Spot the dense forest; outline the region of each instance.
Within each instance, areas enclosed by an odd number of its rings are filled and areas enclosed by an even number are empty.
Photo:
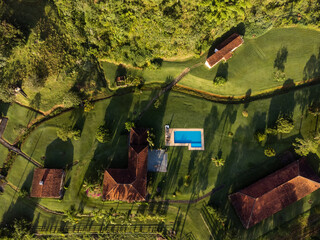
[[[63,90],[61,94],[68,95],[68,99],[61,99],[61,101],[76,103],[88,97],[85,89],[96,86],[89,83],[95,78],[99,78],[97,71],[97,60],[102,59],[129,64],[136,67],[147,68],[158,68],[156,59],[177,59],[189,56],[198,56],[207,51],[214,40],[225,32],[239,24],[243,25],[242,33],[248,36],[259,35],[271,27],[296,24],[320,27],[320,3],[316,0],[201,0],[197,1],[189,0],[41,0],[5,0],[0,2],[0,100],[8,102],[13,100],[15,87],[26,86],[36,92],[45,87],[48,79],[55,79],[60,82],[68,79],[75,84]]]

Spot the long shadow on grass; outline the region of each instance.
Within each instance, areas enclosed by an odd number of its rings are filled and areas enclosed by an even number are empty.
[[[67,168],[65,167],[73,162],[74,151],[74,148],[72,143],[70,139],[69,140],[65,142],[63,141],[59,138],[57,138],[47,146],[45,156],[44,167],[47,168],[58,168],[56,169]]]
[[[287,47],[282,47],[278,50],[276,58],[274,61],[274,68],[276,68],[281,71],[283,72],[285,68],[285,67],[284,63],[285,64],[287,60],[288,52]]]
[[[303,80],[306,80],[318,77],[320,76],[320,47],[319,49],[318,56],[317,56],[314,54],[310,57],[305,66],[303,72]]]
[[[112,137],[110,142],[104,143],[98,143],[94,153],[93,159],[92,159],[85,175],[85,179],[93,183],[100,181],[101,174],[105,169],[109,167],[116,168],[126,168],[128,164],[128,133],[124,127],[127,120],[133,99],[133,94],[128,94],[118,97],[113,97],[110,102],[106,110],[105,115],[104,122],[104,126],[109,129]]]
[[[80,130],[81,134],[86,120],[86,116],[84,112],[84,108],[77,108],[79,109],[74,109],[71,113],[70,119],[73,123],[73,129]]]
[[[283,115],[283,116],[292,117],[296,102],[295,101],[295,91],[291,91],[286,94],[283,94],[272,97],[269,107],[268,114],[267,127],[273,127],[276,121],[279,117]]]
[[[15,219],[26,219],[26,220],[31,222],[33,219],[36,206],[39,200],[36,198],[29,198],[28,196],[24,196],[20,195],[19,194],[18,192],[14,192],[14,197],[12,198],[16,198],[16,201],[11,203],[7,211],[3,214],[2,219],[1,225],[10,224],[12,224]],[[26,179],[23,183],[21,189],[28,192],[29,194],[31,186],[33,175],[33,171],[31,171],[28,175]],[[38,223],[39,222],[35,221],[34,225],[35,227]],[[4,205],[9,204],[4,202]]]

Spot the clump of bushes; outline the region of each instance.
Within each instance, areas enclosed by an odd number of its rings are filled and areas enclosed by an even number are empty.
[[[70,127],[64,127],[57,130],[57,134],[58,138],[60,138],[63,142],[68,141],[68,139],[72,139],[73,138],[75,140],[79,140],[81,136],[81,131],[78,129],[74,129]]]
[[[105,143],[110,141],[111,140],[111,136],[109,128],[108,130],[105,126],[100,126],[97,130],[96,135],[96,139],[101,143]]]
[[[264,154],[268,157],[272,157],[276,155],[276,151],[271,147],[267,147],[264,151]]]
[[[282,82],[286,80],[286,75],[283,71],[279,70],[278,70],[274,72],[273,75],[273,79],[278,82]]]
[[[216,76],[213,82],[214,85],[216,86],[220,86],[226,83],[227,82],[226,78],[225,78],[221,76],[217,76],[217,78]]]

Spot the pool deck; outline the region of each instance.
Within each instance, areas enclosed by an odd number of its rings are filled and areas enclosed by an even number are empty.
[[[204,133],[203,128],[172,128],[166,129],[165,127],[165,146],[188,146],[188,150],[204,150]],[[200,131],[201,133],[201,140],[202,146],[201,148],[197,147],[191,147],[191,143],[175,143],[174,140],[174,131]]]

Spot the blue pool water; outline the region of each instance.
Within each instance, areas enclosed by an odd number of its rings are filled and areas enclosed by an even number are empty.
[[[174,131],[174,142],[177,143],[191,143],[191,147],[202,147],[201,138],[201,131]]]

